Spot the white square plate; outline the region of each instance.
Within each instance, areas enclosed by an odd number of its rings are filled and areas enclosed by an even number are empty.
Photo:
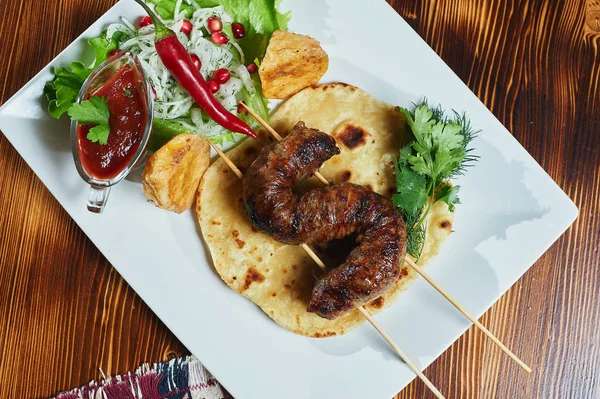
[[[106,212],[99,216],[86,211],[87,188],[75,170],[70,150],[67,119],[56,121],[47,114],[42,86],[53,77],[50,67],[65,65],[82,58],[87,38],[97,36],[110,23],[124,16],[135,20],[143,11],[132,0],[122,0],[106,13],[0,109],[0,129],[60,203],[145,302],[236,398],[390,398],[415,377],[367,323],[343,337],[311,339],[290,333],[276,325],[253,304],[228,288],[214,271],[191,212],[177,215],[159,209],[146,201],[135,177],[123,182],[113,190]],[[384,101],[405,107],[427,95],[431,103],[466,112],[475,127],[484,131],[473,143],[481,160],[460,180],[462,204],[457,209],[453,233],[437,259],[428,268],[433,278],[472,313],[481,316],[543,253],[577,217],[578,211],[571,201],[492,114],[394,10],[382,0],[367,2],[359,0],[305,0],[284,2],[282,9],[292,9],[291,30],[318,38],[330,56],[330,68],[323,81],[342,81],[361,87]],[[412,360],[424,369],[468,328],[469,322],[421,279],[394,305],[376,318]],[[366,21],[377,21],[377,38],[365,31]]]

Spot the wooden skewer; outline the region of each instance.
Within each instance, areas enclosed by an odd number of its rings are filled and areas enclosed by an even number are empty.
[[[263,119],[243,102],[239,103],[270,133],[277,141],[281,141],[282,137]],[[324,185],[329,185],[330,183],[322,174],[317,171],[314,174],[315,177],[321,181]]]
[[[522,368],[530,374],[533,370],[523,362],[484,326],[476,319],[454,299],[442,288],[420,267],[414,262],[410,258],[406,257],[405,260],[409,265],[429,283],[443,296],[457,309],[487,336]]]
[[[429,380],[391,338],[373,318],[372,315],[363,307],[361,306],[357,308],[369,322],[391,346],[399,356],[423,382],[433,393],[438,399],[446,399],[442,394]],[[229,157],[220,150],[215,144],[208,140],[211,146],[239,178],[242,178],[242,173],[229,158]],[[301,246],[306,252],[317,264],[324,272],[326,270],[326,266],[314,251],[307,244],[301,244]]]
[[[237,167],[229,158],[229,157],[224,154],[222,150],[209,139],[208,141],[210,145],[218,154],[225,162],[231,170],[235,173],[237,177],[241,179],[243,176],[242,172]]]
[[[325,265],[322,261],[310,247],[306,244],[301,244],[300,246],[304,249],[307,254],[311,257],[320,268],[324,271],[326,270],[326,266]]]
[[[362,306],[357,308],[360,312],[388,343],[396,352],[400,357],[438,398],[444,397],[437,389],[419,369],[398,346],[393,340],[381,327],[373,318],[371,314]],[[307,244],[301,244],[301,246],[306,252],[317,264],[324,272],[326,269],[325,265],[322,261]]]
[[[455,300],[436,283],[415,263],[407,256],[404,260],[419,274],[427,281],[458,310],[478,328],[486,335],[503,351],[521,367],[530,374],[532,372],[531,368],[522,361],[485,327],[471,315]],[[265,121],[246,105],[245,103],[241,102],[242,106],[270,133],[279,141],[283,138]],[[331,184],[325,179],[319,179],[326,184]],[[315,175],[317,176],[318,171]]]
[[[442,394],[430,381],[408,357],[397,345],[392,339],[375,321],[372,316],[365,308],[361,306],[358,309],[362,314],[397,353],[401,358],[413,371],[434,394],[438,398],[443,398]]]
[[[101,367],[98,367],[99,370],[104,381],[106,381],[108,379],[104,372],[103,371]]]

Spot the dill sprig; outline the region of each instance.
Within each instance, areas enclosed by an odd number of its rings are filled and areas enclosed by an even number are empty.
[[[471,143],[481,132],[481,130],[476,130],[472,127],[471,122],[467,117],[465,112],[459,113],[453,109],[453,118],[449,121],[462,127],[461,128],[460,134],[465,138],[462,144],[465,150],[465,155],[460,165],[448,178],[453,178],[460,175],[464,175],[466,169],[473,166],[478,161],[480,157],[472,153],[475,148],[471,147]]]
[[[413,213],[403,214],[404,221],[405,221],[407,237],[407,253],[414,257],[416,259],[420,259],[424,245],[426,234],[426,224],[424,223],[418,224],[420,216],[420,212],[415,212]]]

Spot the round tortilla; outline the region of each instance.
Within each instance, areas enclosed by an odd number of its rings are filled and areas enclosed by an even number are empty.
[[[292,332],[312,337],[327,337],[343,334],[364,322],[364,317],[357,311],[350,312],[335,320],[326,320],[306,310],[316,278],[321,272],[311,258],[298,246],[285,245],[255,230],[244,213],[241,182],[221,158],[206,171],[199,188],[197,202],[197,215],[204,238],[211,253],[216,271],[229,286],[255,303],[278,324]],[[284,137],[298,121],[304,121],[308,127],[315,128],[334,136],[342,152],[325,163],[320,171],[328,180],[337,183],[348,181],[368,187],[389,198],[396,188],[392,161],[402,143],[405,123],[400,113],[394,107],[379,101],[363,90],[343,83],[336,83],[307,88],[290,98],[278,108],[272,117],[270,125]],[[439,202],[433,206],[427,219],[428,225],[425,247],[418,264],[425,265],[438,254],[442,244],[451,232],[453,217],[446,204]],[[243,173],[255,159],[261,148],[274,140],[265,132],[261,130],[259,140],[246,140],[227,154]],[[365,307],[374,314],[393,303],[418,275],[405,264],[398,282],[386,293]],[[344,259],[336,259],[343,245],[317,247],[318,253],[329,267],[338,266]],[[323,185],[313,177],[301,183],[300,191]]]

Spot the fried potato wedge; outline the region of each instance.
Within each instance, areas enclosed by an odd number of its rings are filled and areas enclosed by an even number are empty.
[[[210,147],[207,141],[201,137],[190,134],[179,134],[149,157],[142,175],[143,191],[145,196],[158,207],[179,213],[191,208],[201,178],[209,166],[210,160]]]
[[[284,31],[276,31],[272,36],[262,63],[259,69],[259,73],[262,83],[263,94],[269,99],[284,99],[298,92],[305,87],[317,84],[328,68],[329,62],[328,55],[322,48],[317,40],[307,36]]]

